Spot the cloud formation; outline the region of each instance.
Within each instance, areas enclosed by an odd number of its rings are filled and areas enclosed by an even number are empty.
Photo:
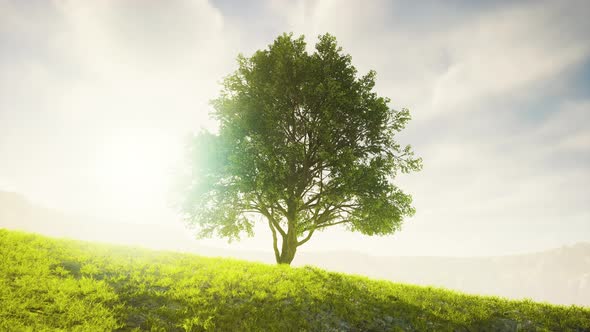
[[[590,97],[588,93],[590,56],[588,5],[586,1],[494,2],[479,4],[463,1],[438,2],[376,1],[298,1],[270,0],[259,2],[197,1],[72,1],[24,2],[0,0],[0,187],[24,193],[46,204],[62,208],[77,206],[81,212],[98,213],[114,205],[107,196],[89,203],[96,184],[88,180],[95,149],[108,137],[150,129],[176,145],[187,132],[203,127],[212,128],[215,124],[207,118],[208,102],[219,91],[218,81],[234,69],[234,58],[240,51],[247,55],[269,44],[279,32],[304,33],[311,48],[318,33],[334,33],[361,73],[374,68],[377,72],[377,92],[392,99],[392,108],[410,107],[414,119],[399,139],[414,146],[426,163],[423,172],[400,177],[400,186],[413,195],[418,212],[398,235],[370,240],[357,234],[323,233],[308,244],[310,249],[342,248],[342,243],[355,243],[355,249],[378,254],[439,255],[497,254],[537,250],[587,239],[590,234],[590,211],[587,206],[590,177]],[[163,219],[172,215],[166,203],[156,203],[156,196],[150,210],[126,212]],[[266,233],[242,245],[266,248]]]

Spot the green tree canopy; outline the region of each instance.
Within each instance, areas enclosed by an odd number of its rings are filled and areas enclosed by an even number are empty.
[[[238,69],[224,80],[220,96],[212,101],[214,117],[219,121],[219,133],[202,132],[194,136],[190,144],[190,174],[184,185],[182,210],[190,222],[199,226],[201,236],[216,235],[236,239],[242,234],[252,235],[254,222],[265,222],[271,230],[276,263],[290,264],[298,247],[307,242],[315,232],[339,224],[350,230],[369,235],[391,234],[399,229],[404,217],[414,214],[411,196],[401,191],[393,182],[398,173],[414,171],[421,169],[421,159],[414,156],[411,146],[401,146],[396,140],[396,135],[411,118],[408,109],[394,110],[389,108],[390,99],[379,96],[373,91],[376,73],[372,71],[363,76],[358,75],[349,55],[343,53],[335,38],[328,34],[320,36],[313,53],[308,53],[303,36],[295,39],[291,34],[283,34],[264,50],[257,51],[250,57],[238,56]]]

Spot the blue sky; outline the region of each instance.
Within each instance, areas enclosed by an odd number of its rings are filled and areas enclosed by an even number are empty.
[[[165,180],[154,181],[169,164],[162,163],[140,174],[110,159],[123,159],[132,164],[134,159],[155,160],[177,160],[183,138],[189,131],[216,126],[208,117],[208,101],[219,92],[218,81],[233,70],[237,53],[249,54],[269,44],[282,31],[306,35],[311,51],[317,35],[326,32],[334,34],[360,71],[377,70],[377,92],[392,99],[392,108],[409,107],[414,119],[400,138],[424,158],[424,171],[399,178],[400,186],[413,195],[418,213],[394,236],[373,239],[336,230],[322,233],[309,243],[309,250],[347,249],[379,254],[428,255],[489,255],[531,251],[589,240],[590,234],[590,80],[589,4],[585,1],[504,1],[488,2],[454,1],[267,1],[15,1],[0,0],[0,190],[15,190],[46,206],[116,220],[162,224],[178,222],[163,191]],[[266,249],[269,236],[261,229],[261,235],[237,245],[246,248]],[[136,191],[128,190],[139,182],[143,183]]]

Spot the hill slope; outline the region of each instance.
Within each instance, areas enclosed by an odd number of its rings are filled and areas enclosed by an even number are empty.
[[[556,306],[525,301],[509,301],[498,298],[471,296],[440,289],[399,284],[328,272],[312,267],[294,268],[245,262],[231,259],[205,258],[193,255],[93,244],[79,241],[57,240],[40,236],[0,229],[0,330],[45,329],[92,330],[134,330],[198,331],[207,330],[232,331],[378,331],[396,330],[413,331],[514,331],[519,330],[590,331],[590,308]]]
[[[304,246],[293,263],[297,266],[314,265],[328,270],[399,282],[423,285],[434,285],[469,293],[497,295],[515,299],[529,298],[557,304],[590,306],[590,243],[579,243],[575,245],[536,253],[494,257],[380,257],[354,252],[333,251],[329,252],[308,251]],[[274,263],[274,255],[268,246],[268,252],[205,247],[189,235],[184,224],[171,222],[165,225],[141,225],[113,220],[99,220],[43,207],[16,193],[0,191],[0,228],[4,228],[38,233],[54,237],[74,238],[89,241],[103,241],[120,244],[146,246],[151,248],[195,253],[204,256],[222,256],[268,263]]]

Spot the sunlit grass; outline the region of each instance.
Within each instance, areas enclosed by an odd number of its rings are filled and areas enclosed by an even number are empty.
[[[363,277],[327,272],[313,267],[293,268],[217,258],[206,258],[192,255],[54,239],[0,229],[0,330],[52,330],[56,329],[90,331],[114,330],[197,331],[209,330],[230,331],[368,331],[400,330],[415,331],[429,330],[436,331],[585,331],[590,330],[590,309],[573,306],[569,307],[537,303],[530,301],[511,301],[494,297],[471,296],[438,288],[421,287],[368,279]]]

